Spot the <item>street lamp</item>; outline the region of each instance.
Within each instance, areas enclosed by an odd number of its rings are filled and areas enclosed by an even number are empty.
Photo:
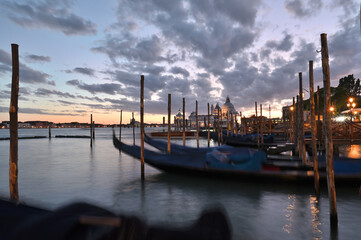
[[[356,103],[354,102],[354,98],[350,97],[348,100],[347,107],[350,108],[351,122],[352,120],[352,115],[357,113],[356,111],[353,112],[353,110],[356,106]]]

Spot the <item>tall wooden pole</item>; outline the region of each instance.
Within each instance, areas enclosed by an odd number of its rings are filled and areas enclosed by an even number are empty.
[[[264,144],[263,129],[263,119],[262,108],[262,104],[260,104],[260,125],[261,143]]]
[[[229,135],[229,112],[227,111],[226,115],[227,113],[227,123],[226,121],[227,127],[227,138]]]
[[[93,139],[92,135],[93,133],[92,129],[93,125],[92,115],[91,113],[90,124],[90,146],[92,147],[93,140],[91,139]]]
[[[95,139],[95,121],[93,121],[93,139]]]
[[[49,139],[51,139],[51,124],[49,122]]]
[[[198,102],[196,99],[196,127],[197,141],[197,148],[199,148],[199,131],[198,116]]]
[[[144,75],[141,75],[141,84],[140,103],[140,118],[141,142],[141,180],[144,181],[144,142]]]
[[[331,105],[330,77],[329,62],[328,50],[327,41],[327,34],[323,33],[321,36],[321,44],[322,66],[323,77],[324,91],[324,129],[325,135],[326,157],[326,165],[327,175],[328,191],[330,204],[330,216],[331,228],[337,228],[338,222],[336,200],[336,192],[334,179],[333,156],[333,145],[332,134],[331,117],[331,113],[329,109]]]
[[[316,135],[316,131],[315,110],[314,94],[313,71],[313,61],[309,61],[309,77],[310,95],[311,115],[311,122],[312,148],[312,154],[314,173],[314,180],[315,194],[318,199],[320,196],[319,186],[319,182],[318,161],[317,156]]]
[[[260,148],[260,144],[259,131],[259,127],[258,122],[259,124],[258,117],[257,106],[257,102],[255,102],[255,114],[256,112],[255,121],[255,126],[257,130],[257,143],[258,149]]]
[[[119,129],[120,127],[119,132],[119,141],[121,141],[121,135],[122,121],[122,109],[120,112],[120,122]]]
[[[171,94],[168,94],[168,138],[167,153],[170,154],[171,150]]]
[[[234,133],[234,126],[233,121],[234,123],[233,118],[233,114],[231,111],[230,115],[230,119],[231,129],[230,133],[231,131],[231,135],[235,134]]]
[[[302,72],[299,72],[299,114],[299,157],[302,158],[302,163],[305,164],[306,164],[306,155],[305,151],[304,134],[304,126],[303,107],[303,96],[302,77]]]
[[[218,131],[218,146],[220,146],[221,137],[220,124],[220,115],[219,106],[217,109],[217,113],[218,117],[217,115],[218,119],[217,118],[218,122],[217,120]]]
[[[316,120],[320,121],[320,108],[319,93],[319,86],[317,86],[317,92],[316,96],[317,100],[317,109],[318,119]]]
[[[269,103],[269,135],[273,134],[272,133],[272,126],[271,111],[271,106]]]
[[[221,135],[220,134],[221,138],[221,142],[223,146],[223,114],[221,111],[220,118],[221,122],[220,123],[220,133]]]
[[[210,110],[209,103],[207,104],[208,108],[208,116],[207,114],[208,120],[207,118],[208,122],[207,120],[208,124],[207,128],[208,132],[208,147],[210,147]]]
[[[186,136],[185,131],[185,98],[183,98],[183,146],[185,146],[185,134]]]
[[[9,165],[9,182],[10,198],[12,201],[19,202],[18,183],[18,104],[19,82],[19,65],[18,44],[11,44],[12,56],[12,74],[11,95],[10,108],[9,112],[10,122],[10,142]]]
[[[132,112],[132,126],[133,140],[133,145],[135,145],[135,125],[134,112]]]
[[[295,141],[295,110],[296,112],[295,103],[295,97],[293,97],[293,105],[292,103],[293,111],[291,113],[291,127],[292,131],[291,132],[290,140],[293,144]]]
[[[300,108],[299,103],[299,95],[297,95],[296,98],[296,110],[295,127],[295,137],[296,151],[298,155],[299,149],[299,106]]]

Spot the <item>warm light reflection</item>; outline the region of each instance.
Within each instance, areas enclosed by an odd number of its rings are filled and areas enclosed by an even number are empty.
[[[293,215],[295,211],[296,207],[296,195],[294,194],[288,196],[288,200],[291,202],[289,203],[284,211],[286,212],[285,216],[286,220],[287,223],[282,227],[284,231],[288,233],[289,235],[292,231],[293,221]]]
[[[317,235],[320,234],[320,236],[314,236],[314,239],[322,239],[322,235],[321,234],[323,233],[319,228],[322,224],[319,217],[319,203],[316,197],[312,196],[311,195],[309,200],[310,202],[310,207],[312,218],[312,233]]]
[[[347,153],[346,157],[353,158],[357,158],[357,159],[361,157],[361,146],[359,145],[352,145],[348,148],[347,149]]]

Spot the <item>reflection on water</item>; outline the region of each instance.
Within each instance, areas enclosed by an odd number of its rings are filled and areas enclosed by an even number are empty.
[[[271,181],[263,183],[240,181],[240,182],[163,173],[145,164],[145,181],[142,185],[140,162],[114,148],[112,142],[112,129],[96,129],[96,139],[92,148],[90,148],[89,139],[39,139],[19,141],[19,192],[21,200],[50,209],[58,207],[70,202],[79,200],[97,204],[121,214],[133,214],[141,217],[151,224],[171,224],[175,226],[189,225],[198,218],[203,209],[214,206],[222,206],[229,217],[232,226],[234,239],[330,239],[331,234],[329,226],[329,205],[326,186],[321,186],[321,197],[318,202],[314,196],[313,185],[275,184]],[[361,211],[361,201],[356,188],[337,188],[337,204],[339,215],[339,239],[361,239],[359,215]],[[0,141],[0,196],[8,196],[9,192],[8,181],[9,141]],[[77,129],[53,129],[53,135],[87,135],[88,131]],[[31,129],[24,132],[20,129],[20,135],[47,135],[47,129]],[[133,143],[132,129],[122,129],[122,139],[128,143]],[[196,146],[196,139],[188,139],[187,145]],[[136,144],[139,144],[139,129],[136,129]],[[8,134],[8,130],[0,130],[0,137]],[[207,146],[207,140],[199,142],[201,146]],[[173,141],[182,144],[182,139]],[[148,127],[145,131],[155,131]]]
[[[314,239],[322,239],[322,231],[320,228],[320,227],[322,224],[319,217],[320,212],[319,211],[319,202],[315,196],[310,196],[309,199],[311,213],[312,219],[312,232],[314,236],[313,240]]]
[[[289,203],[286,208],[285,210],[286,214],[285,215],[286,221],[287,223],[283,226],[283,230],[288,233],[290,234],[292,230],[293,216],[295,209],[296,195],[294,194],[290,195],[289,194],[288,199]]]
[[[361,145],[343,145],[339,147],[340,154],[341,155],[339,156],[352,158],[359,159],[361,158]]]

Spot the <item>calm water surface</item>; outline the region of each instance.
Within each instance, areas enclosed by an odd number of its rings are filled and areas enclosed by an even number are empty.
[[[331,235],[329,224],[329,201],[327,195],[327,188],[323,186],[320,201],[316,202],[312,186],[302,186],[291,184],[258,183],[226,181],[163,173],[150,167],[145,168],[146,180],[144,186],[140,182],[140,162],[113,147],[111,129],[96,129],[96,138],[92,149],[90,146],[90,140],[65,138],[19,140],[19,189],[20,199],[30,204],[52,209],[74,201],[84,201],[98,205],[119,213],[137,215],[152,224],[170,224],[178,226],[186,226],[196,220],[203,209],[214,206],[222,206],[229,218],[233,231],[233,239],[329,239],[333,236],[338,236],[338,239],[361,239],[361,201],[358,188],[344,187],[336,189],[339,224],[338,235]],[[9,197],[8,175],[9,157],[9,141],[0,141],[0,196]],[[89,130],[77,129],[52,129],[52,135],[89,135]],[[47,136],[48,129],[19,129],[19,136]],[[361,153],[359,146],[345,146],[343,151],[345,155]],[[122,129],[122,139],[129,143],[133,142],[131,129]],[[0,137],[9,136],[9,130],[0,129]],[[195,140],[187,140],[187,145],[195,145]],[[206,146],[207,142],[202,140],[201,146]],[[154,127],[145,131],[155,131]],[[135,129],[139,137],[139,129]]]

